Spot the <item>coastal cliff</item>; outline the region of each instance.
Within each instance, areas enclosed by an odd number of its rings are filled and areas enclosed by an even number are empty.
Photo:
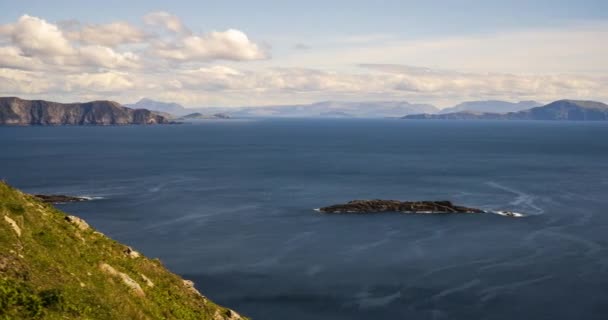
[[[70,103],[66,104],[41,100],[26,100],[15,97],[0,97],[0,125],[15,125],[19,126],[38,125],[126,125],[135,124],[139,125],[148,124],[166,124],[171,122],[165,117],[146,109],[133,109],[121,106],[119,103],[110,101],[96,101],[81,103]]]
[[[149,259],[133,249],[109,238],[97,231],[80,218],[67,215],[50,205],[0,182],[0,319],[181,319],[236,320],[244,318],[234,311],[217,305],[198,292],[193,283],[168,271],[158,259]]]

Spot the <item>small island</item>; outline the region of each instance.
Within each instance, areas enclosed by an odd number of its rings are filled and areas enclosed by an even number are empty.
[[[356,200],[350,201],[344,204],[338,204],[320,208],[317,210],[325,213],[336,213],[340,214],[347,213],[372,213],[391,212],[414,213],[428,214],[435,213],[445,214],[452,213],[482,213],[487,212],[484,210],[455,205],[448,201],[410,201],[384,200],[377,199],[373,200]]]

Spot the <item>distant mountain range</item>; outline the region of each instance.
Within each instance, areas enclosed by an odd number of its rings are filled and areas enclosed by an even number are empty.
[[[405,115],[402,119],[433,119],[456,120],[562,120],[585,121],[604,121],[608,120],[608,105],[600,102],[575,100],[559,100],[540,107],[536,107],[521,111],[504,113],[478,112],[465,111],[441,114],[429,114]]]
[[[243,118],[258,117],[340,117],[367,118],[400,117],[407,114],[426,113],[435,113],[440,110],[434,106],[427,104],[413,104],[403,101],[348,102],[328,101],[309,104],[295,105],[260,106],[228,108],[215,107],[203,108],[186,108],[178,104],[155,101],[150,99],[143,99],[134,104],[125,105],[129,107],[143,108],[155,111],[170,113],[176,117],[180,117],[195,112],[203,114],[214,114],[221,113],[233,117]]]
[[[353,102],[325,101],[311,104],[261,107],[242,108],[234,113],[235,116],[248,116],[285,117],[338,117],[342,118],[346,117],[357,118],[375,118],[396,117],[409,114],[422,113],[434,113],[440,111],[436,107],[428,104],[413,104],[403,101],[387,101]]]
[[[496,100],[487,100],[483,101],[470,101],[461,103],[453,107],[443,109],[438,113],[443,114],[469,111],[470,112],[501,113],[516,112],[543,105],[541,103],[534,101],[521,101],[516,103]]]
[[[123,107],[119,103],[110,101],[96,101],[81,103],[70,103],[66,104],[40,100],[26,100],[15,97],[0,97],[0,125],[117,125],[140,124],[161,124],[170,123],[169,119],[163,116],[145,109],[134,109]]]
[[[147,109],[153,111],[171,114],[171,115],[176,116],[180,116],[192,113],[192,109],[188,109],[176,103],[164,102],[157,101],[145,98],[144,98],[133,104],[125,104],[124,106],[129,108],[138,109]]]
[[[126,107],[111,101],[96,101],[81,103],[59,103],[41,100],[26,100],[14,97],[0,98],[0,125],[115,125],[138,124],[159,124],[172,123],[171,120],[218,119],[265,117],[356,118],[381,118],[392,117],[408,119],[490,120],[608,120],[608,105],[600,102],[572,100],[561,100],[542,106],[532,100],[515,103],[500,101],[475,101],[467,102],[442,110],[427,104],[412,104],[407,102],[393,101],[359,102],[341,102],[329,101],[303,105],[266,106],[256,107],[224,108],[186,108],[176,103],[168,103],[145,99]],[[502,110],[502,112],[489,112],[483,110]],[[523,110],[527,106],[534,106]]]

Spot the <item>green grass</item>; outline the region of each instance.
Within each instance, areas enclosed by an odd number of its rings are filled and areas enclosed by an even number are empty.
[[[210,301],[187,288],[180,277],[168,271],[158,260],[144,257],[132,258],[125,254],[125,246],[91,229],[81,230],[74,224],[66,220],[66,215],[60,211],[0,182],[0,319],[232,319],[239,319],[235,313]],[[138,293],[127,285],[120,276],[109,274],[99,267],[103,262],[136,281],[144,293]],[[19,237],[4,217],[14,220],[22,231]],[[148,286],[142,275],[149,279],[154,285]]]

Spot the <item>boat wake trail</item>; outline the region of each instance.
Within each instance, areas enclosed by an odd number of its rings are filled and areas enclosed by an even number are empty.
[[[492,181],[490,181],[485,183],[490,186],[516,195],[515,199],[508,204],[519,207],[525,207],[531,209],[526,212],[532,212],[536,215],[544,214],[544,209],[540,207],[535,204],[535,196],[526,193],[503,185]],[[492,213],[503,215],[508,215],[514,217],[520,217],[525,215],[520,213],[507,211],[489,211]]]

